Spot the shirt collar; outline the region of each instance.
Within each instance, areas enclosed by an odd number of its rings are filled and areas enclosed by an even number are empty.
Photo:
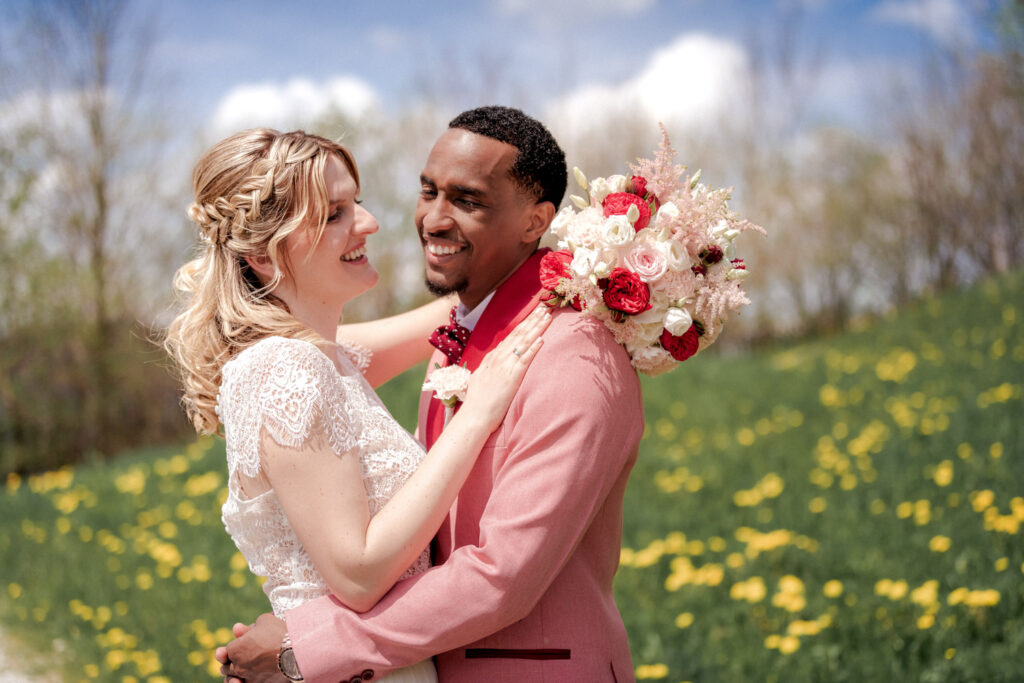
[[[455,315],[456,323],[472,331],[476,325],[489,303],[494,296],[496,290],[493,291],[475,307],[471,310],[461,303],[457,304]]]

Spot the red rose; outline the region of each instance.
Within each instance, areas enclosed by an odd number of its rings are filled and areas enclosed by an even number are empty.
[[[631,191],[635,194],[643,198],[646,198],[646,186],[647,182],[645,177],[633,175],[630,180]]]
[[[710,265],[717,263],[722,259],[724,254],[722,248],[715,244],[712,244],[702,251],[699,256],[705,264]]]
[[[700,333],[695,322],[683,335],[678,336],[672,335],[668,330],[664,330],[659,340],[662,347],[677,361],[684,361],[694,355],[698,349]]]
[[[570,277],[569,267],[573,258],[572,254],[568,251],[564,250],[552,251],[544,255],[541,260],[539,278],[542,286],[546,289],[551,290],[555,290],[560,283],[561,279]]]
[[[647,183],[645,177],[633,175],[630,180],[629,185],[632,189],[632,193],[637,195],[646,200],[650,204],[652,201],[656,211],[660,206],[660,202],[656,196],[652,194],[648,194]]]
[[[636,314],[650,309],[650,291],[647,285],[634,273],[628,269],[619,267],[612,270],[608,278],[603,294],[604,301],[609,309],[627,314]]]
[[[649,224],[651,215],[650,207],[646,201],[635,194],[624,192],[610,193],[604,200],[602,204],[605,216],[620,215],[626,215],[631,205],[635,205],[639,212],[639,217],[633,227],[638,231],[644,228]]]

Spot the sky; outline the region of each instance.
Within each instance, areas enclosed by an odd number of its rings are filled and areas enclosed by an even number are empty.
[[[977,10],[990,6],[982,0],[514,0],[431,2],[408,0],[316,0],[289,2],[190,0],[155,3],[160,27],[152,60],[171,76],[186,122],[217,134],[260,123],[285,127],[290,120],[324,110],[330,102],[349,113],[398,110],[429,91],[477,93],[530,109],[536,117],[585,117],[640,101],[656,118],[675,117],[681,122],[712,117],[724,107],[736,106],[735,84],[761,55],[780,55],[782,44],[794,49],[798,59],[819,65],[810,108],[819,123],[856,123],[883,74],[897,74],[918,59],[921,52],[943,46],[971,50],[991,41],[991,28],[977,20]],[[779,40],[786,21],[796,22],[796,37]]]

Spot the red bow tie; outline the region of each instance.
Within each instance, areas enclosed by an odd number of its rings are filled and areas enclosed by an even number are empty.
[[[461,358],[471,330],[456,323],[456,308],[452,307],[450,314],[450,323],[439,327],[430,335],[429,342],[445,354],[448,359],[448,365],[457,364]]]

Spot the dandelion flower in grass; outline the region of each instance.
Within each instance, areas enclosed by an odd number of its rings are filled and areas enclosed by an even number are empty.
[[[936,535],[929,541],[929,549],[935,552],[947,552],[951,546],[951,540],[949,537],[942,535]]]
[[[837,598],[842,595],[844,588],[841,581],[834,579],[826,582],[823,587],[823,594],[829,598]]]
[[[689,612],[683,612],[676,617],[675,622],[676,626],[681,629],[687,628],[693,624],[694,620],[694,615]]]
[[[659,679],[666,678],[669,672],[668,668],[665,664],[657,663],[658,664],[642,665],[638,666],[636,670],[636,679]]]
[[[819,496],[814,498],[809,501],[808,508],[811,513],[815,514],[819,514],[825,510],[827,506],[825,499]]]

